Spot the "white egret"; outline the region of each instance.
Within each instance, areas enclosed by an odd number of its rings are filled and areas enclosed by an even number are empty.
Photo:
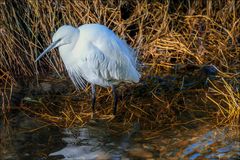
[[[95,84],[104,87],[112,87],[112,90],[114,98],[113,114],[116,114],[117,106],[117,96],[115,86],[122,82],[131,82],[138,83],[141,75],[140,75],[136,68],[136,56],[134,50],[128,46],[126,42],[120,39],[114,32],[103,25],[97,24],[85,24],[77,28],[70,25],[64,25],[58,29],[56,33],[53,36],[52,42],[38,57],[35,62],[39,60],[42,57],[49,51],[54,48],[59,47],[59,52],[62,59],[64,63],[68,73],[72,81],[76,87],[84,89],[86,85],[85,81],[91,83],[92,99],[92,109],[94,113],[94,110],[96,97]]]

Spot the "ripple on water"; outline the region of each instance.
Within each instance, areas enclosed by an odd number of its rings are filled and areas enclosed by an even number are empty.
[[[225,136],[230,133],[230,130],[223,128],[214,129],[208,126],[202,126],[197,129],[190,129],[180,130],[176,129],[169,131],[160,132],[144,131],[141,130],[134,124],[131,130],[127,132],[118,127],[112,127],[109,122],[96,122],[94,125],[88,124],[80,128],[74,128],[64,129],[54,128],[50,126],[46,127],[40,127],[46,124],[41,124],[33,122],[29,119],[21,119],[21,123],[16,122],[14,127],[5,128],[1,126],[0,134],[1,138],[0,149],[0,159],[6,160],[13,159],[59,159],[60,156],[64,159],[127,159],[131,158],[136,159],[188,159],[192,160],[203,159],[231,159],[229,160],[239,159],[240,155],[240,143],[239,138],[232,139]],[[149,137],[155,137],[150,140]]]

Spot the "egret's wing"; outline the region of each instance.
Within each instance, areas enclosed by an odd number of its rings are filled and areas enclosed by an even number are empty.
[[[90,63],[89,69],[90,67],[94,73],[95,71],[95,75],[104,79],[108,81],[129,81],[138,82],[140,76],[133,65],[131,64],[130,59],[127,59],[124,55],[118,54],[113,50],[115,49],[110,47],[108,43],[108,49],[112,50],[113,54],[111,55],[110,56],[107,52],[103,53],[104,50],[98,46],[94,45],[96,44],[91,43],[89,47],[90,49],[91,47],[91,53],[89,49],[88,51],[88,55],[87,60],[89,65]]]
[[[118,38],[113,32],[109,30],[109,32],[106,32],[105,35],[102,35],[102,39],[97,39],[99,40],[93,41],[93,45],[102,53],[104,58],[105,58],[105,61],[108,61],[107,65],[107,69],[112,79],[113,78],[119,80],[121,80],[137,82],[139,81],[140,75],[136,69],[136,59],[135,54],[132,48],[129,47],[126,43],[126,42]]]
[[[122,40],[111,31],[109,30],[110,33],[108,35],[108,32],[103,35],[102,38],[95,41],[93,43],[105,56],[115,60],[118,61],[122,60],[129,64],[130,65],[134,65],[132,66],[136,67],[136,60],[137,58],[135,53],[133,49],[123,40]],[[110,34],[111,33],[113,34]]]
[[[84,79],[90,82],[89,78],[95,79],[101,78],[107,81],[128,81],[139,82],[140,75],[136,69],[136,57],[133,49],[128,46],[125,41],[122,40],[110,30],[105,26],[97,24],[86,24],[79,27],[80,34],[80,38],[74,49],[74,54],[82,60],[82,64],[88,65],[89,71],[84,70]],[[81,66],[82,69],[87,67]],[[85,74],[87,71],[87,75]]]
[[[82,43],[89,43],[89,42],[96,46],[103,54],[112,59],[118,60],[116,59],[120,58],[126,59],[134,66],[136,66],[136,55],[134,51],[131,47],[129,47],[125,41],[121,39],[111,30],[105,26],[104,25],[96,24],[85,24],[79,27],[81,42]]]

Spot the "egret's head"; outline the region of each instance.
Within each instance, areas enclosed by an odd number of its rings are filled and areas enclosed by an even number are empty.
[[[52,39],[53,43],[59,41],[57,46],[56,47],[72,43],[73,38],[72,40],[72,38],[77,31],[77,28],[73,27],[70,25],[64,25],[60,27],[54,34]]]
[[[78,29],[73,27],[74,26],[68,25],[64,25],[60,27],[54,34],[52,39],[52,43],[43,51],[35,61],[35,62],[37,61],[45,55],[46,53],[55,48],[58,47],[71,44],[74,43],[76,35],[78,35]]]

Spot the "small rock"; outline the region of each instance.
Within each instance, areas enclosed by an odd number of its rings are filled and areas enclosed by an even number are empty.
[[[128,155],[132,157],[143,158],[153,158],[153,154],[151,152],[147,151],[142,148],[133,148],[128,151]]]
[[[218,71],[216,67],[217,66],[211,65],[207,65],[203,67],[202,70],[206,75],[211,76],[215,76],[218,72]]]
[[[41,89],[45,92],[50,92],[52,88],[52,85],[51,84],[46,82],[42,82],[41,84],[40,82]]]
[[[96,158],[96,160],[100,160],[107,159],[105,160],[110,159],[111,159],[110,155],[109,154],[104,152],[100,152]]]

